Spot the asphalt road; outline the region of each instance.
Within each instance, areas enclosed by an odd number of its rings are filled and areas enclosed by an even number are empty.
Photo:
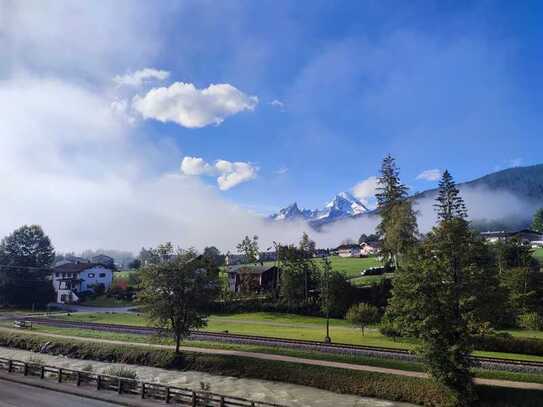
[[[118,405],[86,398],[76,396],[54,391],[47,390],[22,384],[5,381],[0,379],[0,407],[28,407],[32,406],[49,407],[69,406],[72,407],[118,407]]]

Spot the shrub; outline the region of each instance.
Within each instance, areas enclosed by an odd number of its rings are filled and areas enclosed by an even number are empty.
[[[379,330],[382,335],[392,338],[394,342],[399,337],[401,337],[401,332],[398,327],[391,322],[389,321],[382,321],[379,327]]]
[[[497,352],[514,353],[529,355],[535,355],[539,356],[543,354],[543,340],[531,338],[527,338],[513,337],[508,334],[498,334],[494,335],[489,335],[473,337],[474,346],[477,350]]]
[[[538,313],[534,312],[522,314],[518,317],[518,325],[522,328],[532,330],[543,330],[543,319]]]

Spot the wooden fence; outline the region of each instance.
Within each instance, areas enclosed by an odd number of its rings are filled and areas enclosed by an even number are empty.
[[[242,398],[222,395],[204,391],[196,391],[189,389],[152,383],[144,382],[138,380],[69,369],[4,358],[0,358],[0,371],[5,371],[26,376],[35,376],[44,379],[53,379],[60,383],[72,383],[78,386],[93,386],[97,390],[114,391],[120,394],[126,394],[137,395],[143,399],[152,399],[161,401],[167,404],[171,403],[179,405],[199,407],[285,407],[277,404],[250,400]]]

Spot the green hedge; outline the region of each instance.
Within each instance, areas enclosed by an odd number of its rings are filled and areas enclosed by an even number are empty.
[[[289,363],[276,361],[256,361],[250,358],[187,352],[177,355],[171,350],[153,349],[141,346],[113,344],[94,342],[66,340],[49,337],[0,332],[0,346],[36,351],[47,349],[47,353],[81,359],[141,365],[171,369],[200,371],[216,374],[279,381],[310,386],[334,392],[408,402],[428,406],[453,406],[452,400],[444,389],[430,380],[385,374]],[[478,386],[484,396],[481,406],[513,406],[519,400],[524,400],[523,406],[532,406],[543,405],[543,392],[533,392],[527,396],[512,389],[500,390],[500,397],[494,397],[494,388]]]
[[[543,340],[540,339],[530,338],[512,337],[511,335],[489,335],[487,336],[474,337],[474,341],[475,349],[485,351],[511,353],[530,355],[535,355],[539,356],[543,355]]]

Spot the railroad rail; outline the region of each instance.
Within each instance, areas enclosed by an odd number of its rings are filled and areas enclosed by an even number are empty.
[[[139,380],[51,366],[38,363],[28,362],[12,359],[0,358],[0,371],[27,376],[35,376],[44,379],[53,379],[60,383],[71,383],[77,386],[93,387],[97,390],[114,391],[119,394],[125,394],[137,396],[143,399],[150,399],[178,405],[192,406],[219,407],[285,407],[277,404],[218,394],[206,391],[195,391],[191,389],[145,382]]]
[[[328,353],[359,355],[409,361],[417,361],[417,356],[413,351],[385,347],[339,343],[326,343],[317,341],[250,335],[235,334],[223,332],[213,332],[196,330],[191,332],[189,340],[201,340],[289,348],[309,350]],[[37,325],[45,325],[57,327],[74,328],[123,333],[150,335],[155,335],[161,332],[158,328],[139,326],[89,322],[69,321],[60,319],[32,317],[28,319]],[[471,358],[474,366],[478,367],[501,370],[543,373],[543,362],[486,357],[475,357]]]

